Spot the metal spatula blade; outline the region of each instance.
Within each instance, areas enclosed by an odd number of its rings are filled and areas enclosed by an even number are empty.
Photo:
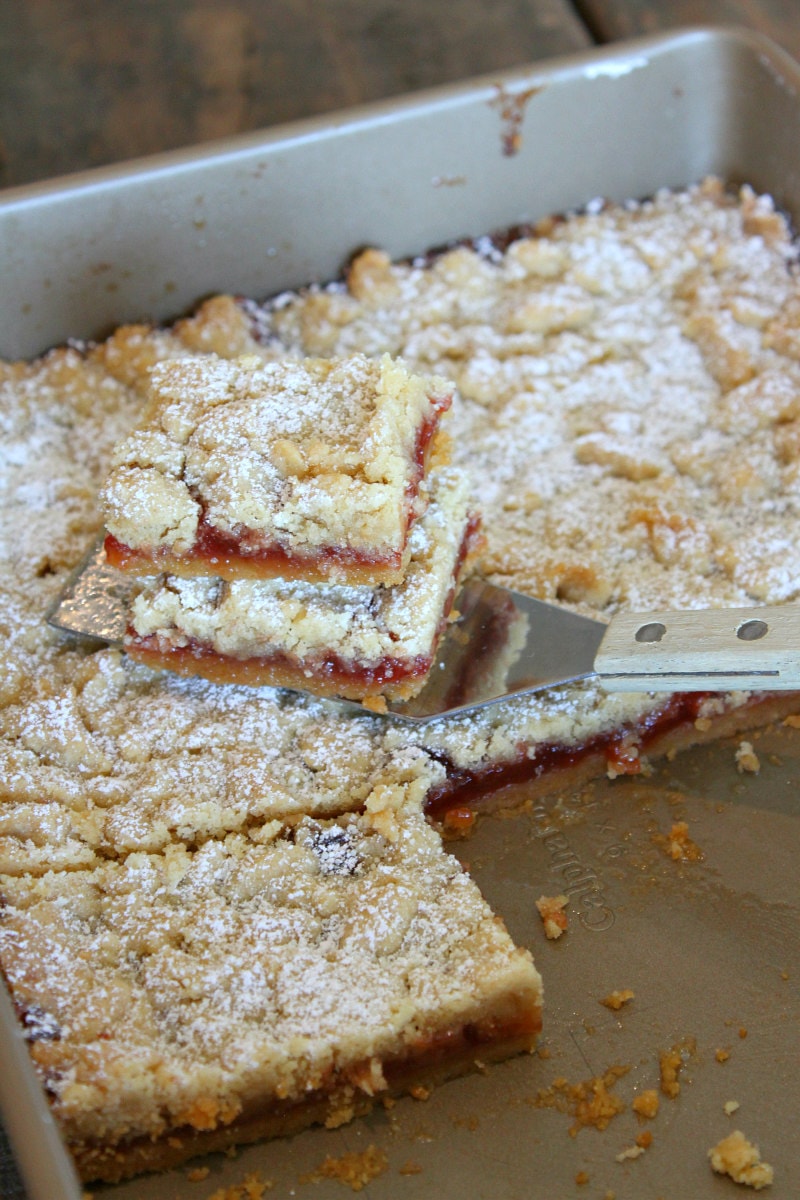
[[[463,586],[454,605],[459,616],[448,626],[426,685],[413,700],[388,705],[391,716],[415,722],[477,709],[504,699],[596,676],[607,690],[648,692],[655,691],[800,690],[800,605],[769,607],[618,614],[607,624],[474,578]],[[93,547],[46,616],[49,623],[61,631],[122,645],[126,626],[128,603],[134,580],[107,564],[101,541]]]

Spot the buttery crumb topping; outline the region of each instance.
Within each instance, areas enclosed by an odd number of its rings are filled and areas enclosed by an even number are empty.
[[[177,556],[192,551],[203,521],[211,531],[236,539],[244,555],[277,546],[288,555],[310,556],[323,550],[345,548],[376,556],[403,551],[411,497],[423,472],[417,458],[420,434],[449,405],[452,388],[443,378],[417,377],[387,355],[375,360],[358,353],[339,360],[305,358],[268,363],[252,354],[231,361],[213,354],[178,358],[155,364],[149,371],[148,401],[141,424],[114,448],[111,473],[102,493],[108,531],[127,547],[155,553],[164,549]]]

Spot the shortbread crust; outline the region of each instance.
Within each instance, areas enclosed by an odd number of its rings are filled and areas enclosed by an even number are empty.
[[[206,354],[155,364],[150,371],[147,406],[141,423],[114,449],[111,474],[102,492],[110,563],[143,575],[165,570],[178,575],[297,579],[376,584],[400,582],[408,560],[408,528],[425,505],[419,486],[429,461],[440,416],[451,405],[452,387],[442,378],[414,375],[385,355],[376,362],[359,353],[337,361],[313,359],[267,363],[250,354],[233,361]]]
[[[102,345],[58,350],[34,363],[0,365],[8,467],[1,475],[0,617],[6,642],[0,694],[4,775],[0,815],[0,889],[25,922],[37,887],[87,887],[98,871],[123,870],[130,856],[217,853],[235,845],[267,845],[273,828],[304,816],[323,822],[391,810],[387,795],[421,807],[439,797],[439,815],[466,795],[485,806],[488,791],[514,777],[540,795],[591,774],[640,770],[644,758],[763,722],[798,705],[796,696],[611,696],[591,684],[560,688],[408,733],[367,714],[346,717],[332,705],[266,689],[223,687],[151,672],[109,649],[94,651],[62,640],[42,625],[42,615],[100,524],[95,494],[108,469],[111,448],[140,418],[148,371],[158,362],[208,351],[233,358],[248,352],[272,361],[312,354],[399,353],[413,370],[435,370],[460,385],[452,420],[456,460],[463,454],[486,514],[487,568],[494,580],[601,615],[622,607],[780,602],[798,596],[797,497],[800,302],[787,229],[768,201],[744,190],[738,200],[709,185],[624,208],[595,209],[502,247],[488,240],[418,264],[392,265],[376,250],[355,261],[346,287],[316,288],[266,308],[218,297],[169,331],[127,326]],[[274,1111],[170,1143],[165,1137],[128,1156],[125,1169],[174,1162],[200,1148],[291,1128],[290,1117]],[[53,1027],[34,1011],[30,1019],[46,1034]],[[513,1039],[497,1036],[497,1053],[514,1048]],[[30,954],[20,969],[36,971],[37,955]],[[316,1115],[325,1120],[330,1101],[322,1098]]]
[[[429,498],[425,514],[414,522],[408,540],[409,558],[402,583],[378,588],[279,580],[239,580],[232,582],[211,578],[182,579],[164,575],[146,584],[133,601],[125,647],[128,654],[149,666],[204,676],[215,681],[291,687],[357,700],[380,695],[392,700],[410,698],[424,685],[458,585],[474,558],[479,544],[479,518],[471,507],[467,475],[454,468],[438,468],[429,475],[425,489]]]

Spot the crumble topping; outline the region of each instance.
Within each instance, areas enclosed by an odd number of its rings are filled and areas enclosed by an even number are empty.
[[[494,581],[592,612],[611,614],[619,608],[734,606],[793,599],[800,591],[800,550],[790,530],[799,510],[800,353],[787,335],[800,314],[792,268],[796,252],[770,200],[744,188],[737,202],[713,182],[683,193],[661,193],[641,205],[611,206],[545,225],[547,231],[514,241],[503,254],[462,246],[423,264],[393,264],[371,252],[369,272],[354,263],[347,286],[311,289],[270,313],[272,329],[294,353],[342,354],[358,348],[401,355],[413,370],[433,370],[451,379],[458,388],[452,423],[455,463],[466,462],[479,483],[489,540],[485,569]]]
[[[452,386],[441,378],[415,376],[386,354],[376,361],[359,353],[340,360],[305,359],[265,363],[258,356],[246,355],[231,361],[211,353],[157,362],[149,370],[148,400],[140,425],[114,448],[111,473],[102,493],[107,530],[126,547],[157,557],[162,549],[177,557],[193,551],[203,521],[208,529],[234,539],[244,557],[276,545],[288,556],[312,557],[322,551],[344,548],[377,558],[404,551],[409,501],[414,496],[422,471],[416,455],[420,431],[449,406]]]

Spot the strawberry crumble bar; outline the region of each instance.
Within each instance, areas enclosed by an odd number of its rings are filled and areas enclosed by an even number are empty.
[[[291,1132],[316,1119],[335,1126],[368,1108],[373,1099],[454,1073],[470,1063],[532,1048],[540,1025],[541,983],[527,952],[517,948],[456,860],[445,853],[407,789],[386,790],[381,807],[324,821],[307,817],[261,826],[258,838],[239,835],[207,842],[193,852],[177,843],[161,854],[137,853],[87,872],[57,872],[5,882],[0,942],[3,965],[31,1050],[84,1179],[113,1179],[270,1134]]]
[[[385,355],[376,362],[360,353],[340,360],[312,360],[266,363],[250,354],[232,362],[212,355],[185,357],[151,368],[147,406],[141,424],[114,449],[112,471],[103,492],[107,557],[112,564],[144,575],[163,570],[180,575],[268,578],[275,577],[373,584],[399,582],[408,560],[408,528],[425,503],[418,488],[431,458],[439,418],[451,403],[452,386],[441,378],[417,377]]]
[[[425,682],[460,579],[471,564],[479,542],[477,515],[471,510],[466,475],[452,467],[434,470],[428,479],[429,506],[412,527],[408,542],[410,556],[403,582],[389,588],[276,580],[241,580],[230,582],[212,578],[183,579],[164,575],[146,585],[133,602],[125,649],[137,661],[223,682],[278,685],[359,700],[372,696],[404,700],[415,694]]]

